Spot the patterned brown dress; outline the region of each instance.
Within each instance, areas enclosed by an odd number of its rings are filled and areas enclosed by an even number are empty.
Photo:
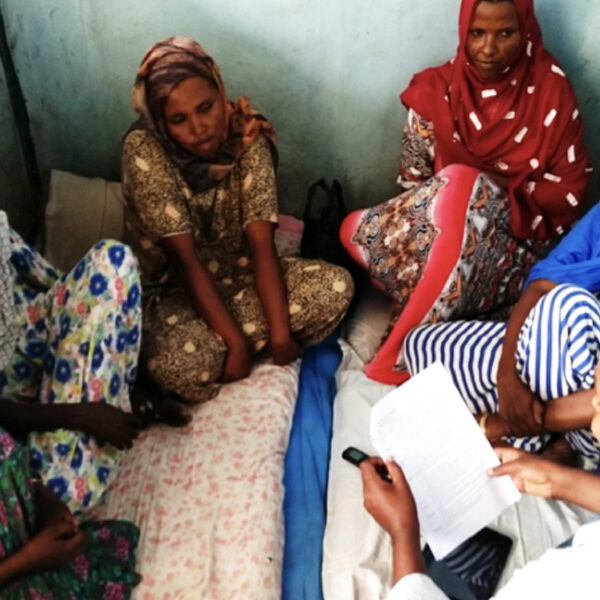
[[[126,235],[140,262],[143,292],[143,316],[142,359],[152,378],[166,391],[174,392],[190,401],[203,401],[217,395],[227,353],[226,345],[198,314],[158,242],[163,237],[185,233],[193,233],[199,258],[210,272],[225,303],[249,339],[257,355],[268,343],[268,327],[260,300],[255,289],[250,250],[244,231],[247,224],[258,220],[278,223],[275,177],[270,148],[263,135],[245,152],[229,174],[216,186],[206,191],[194,194],[156,139],[146,131],[134,130],[126,137],[123,150],[123,189],[126,202]],[[304,346],[316,343],[328,335],[342,319],[353,295],[353,281],[344,269],[318,260],[283,258],[281,264],[288,296],[291,330],[296,340]]]

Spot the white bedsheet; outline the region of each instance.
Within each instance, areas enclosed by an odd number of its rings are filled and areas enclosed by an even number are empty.
[[[324,537],[322,579],[325,600],[372,600],[384,598],[391,586],[391,544],[387,535],[368,514],[363,506],[361,477],[358,469],[340,458],[342,451],[351,444],[370,454],[375,453],[369,438],[370,408],[393,387],[367,379],[362,371],[363,363],[349,345],[343,344],[344,357],[338,371],[338,392],[334,405],[333,432],[328,487],[328,502],[327,523]],[[522,500],[507,510],[491,526],[508,535],[514,540],[512,551],[500,583],[500,587],[515,570],[571,536],[581,524],[587,522],[591,515],[586,511],[563,502],[544,500],[523,494]]]
[[[136,600],[253,600],[276,600],[281,596],[281,571],[283,544],[282,486],[283,462],[297,393],[298,363],[283,368],[267,364],[256,367],[248,379],[224,387],[217,398],[194,408],[193,421],[187,428],[179,429],[157,426],[142,434],[126,457],[124,466],[101,511],[101,517],[133,520],[142,530],[138,554],[138,569],[144,578],[133,595]]]

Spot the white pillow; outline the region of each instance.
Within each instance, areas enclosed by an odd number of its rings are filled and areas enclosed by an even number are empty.
[[[52,265],[64,271],[70,270],[92,245],[103,238],[123,239],[124,228],[123,217],[123,201],[120,182],[108,182],[101,178],[86,178],[65,171],[51,170],[48,197],[45,213],[44,238],[42,253]]]

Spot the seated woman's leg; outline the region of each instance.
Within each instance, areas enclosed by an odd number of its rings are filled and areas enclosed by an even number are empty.
[[[467,406],[473,414],[498,413],[497,374],[506,325],[500,322],[478,321],[457,321],[432,325],[422,325],[411,330],[405,339],[403,350],[407,367],[411,375],[418,373],[437,361],[441,362],[447,369]],[[541,451],[551,436],[544,435],[524,438],[508,438],[508,442],[515,447],[532,452]]]
[[[227,347],[223,341],[196,313],[183,289],[175,289],[160,297],[150,298],[145,308],[142,359],[150,377],[166,392],[174,392],[186,400],[198,402],[208,400],[218,393],[227,354]],[[346,312],[354,291],[352,278],[344,269],[319,260],[283,259],[282,266],[287,289],[291,329],[298,342],[305,346],[319,342],[335,329]],[[221,291],[229,310],[249,340],[252,353],[259,354],[266,350],[270,336],[262,305],[251,281],[227,292]],[[229,279],[229,289],[233,285]]]
[[[108,403],[126,412],[131,412],[129,393],[135,381],[140,340],[141,315],[140,288],[137,261],[128,247],[114,240],[105,240],[95,245],[78,263],[71,272],[61,277],[46,294],[49,308],[48,327],[48,340],[39,400],[43,403],[74,403],[99,402]],[[99,444],[87,434],[63,430],[33,433],[28,436],[33,469],[38,472],[47,486],[76,513],[87,510],[98,502],[116,474],[123,452],[108,444]]]
[[[148,377],[158,385],[164,393],[174,393],[188,401],[199,402],[209,400],[218,393],[220,385],[217,381],[222,376],[228,347],[218,335],[199,317],[190,302],[184,289],[180,288],[169,291],[160,297],[151,297],[144,307],[143,343],[141,360]]]
[[[293,258],[286,258],[281,261],[287,290],[290,318],[290,328],[294,336],[303,347],[311,346],[321,341],[331,333],[344,317],[354,294],[354,283],[349,273],[341,267],[323,261]]]
[[[592,294],[581,288],[570,285],[560,285],[541,298],[530,312],[521,330],[517,347],[517,369],[523,382],[542,400],[550,400],[568,395],[577,391],[589,389],[594,385],[594,374],[600,350],[600,303]],[[575,450],[595,460],[600,458],[600,446],[589,429],[566,432],[565,438]]]

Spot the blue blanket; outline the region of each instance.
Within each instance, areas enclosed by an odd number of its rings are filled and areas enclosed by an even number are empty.
[[[332,429],[333,401],[336,393],[335,374],[341,360],[341,351],[337,343],[337,334],[332,334],[328,339],[304,352],[300,372],[298,397],[284,465],[284,498],[285,542],[282,581],[282,600],[323,600],[321,579],[322,546],[326,517],[327,483]]]

